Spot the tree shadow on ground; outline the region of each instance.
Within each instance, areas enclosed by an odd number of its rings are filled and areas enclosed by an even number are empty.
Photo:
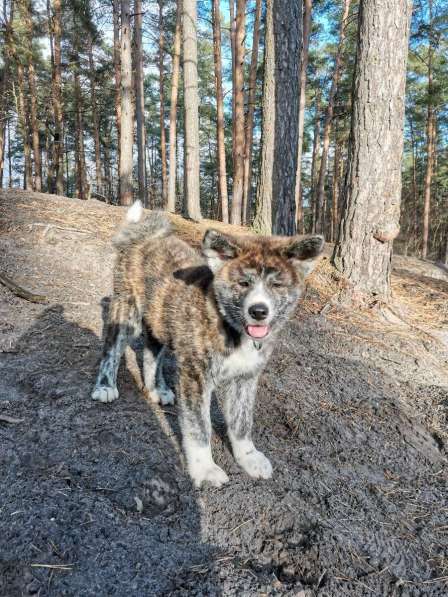
[[[197,500],[198,496],[184,470],[176,440],[171,433],[165,418],[175,417],[175,408],[168,414],[146,401],[138,390],[128,367],[121,365],[119,376],[120,399],[110,405],[91,401],[90,396],[102,347],[97,335],[68,319],[61,305],[46,308],[17,343],[17,354],[8,355],[7,374],[14,379],[21,398],[14,403],[16,416],[23,421],[0,429],[0,489],[3,507],[0,520],[0,595],[131,595],[196,594],[220,595],[213,566],[217,550],[201,541],[201,515]],[[107,309],[107,301],[103,301],[103,310]]]

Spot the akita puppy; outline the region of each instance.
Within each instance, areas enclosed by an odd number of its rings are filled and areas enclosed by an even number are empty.
[[[274,347],[279,331],[293,313],[304,288],[305,277],[312,269],[325,244],[320,235],[307,238],[291,237],[232,236],[212,229],[205,232],[200,253],[175,236],[166,217],[157,211],[144,218],[141,204],[137,202],[128,211],[127,222],[114,239],[117,255],[114,273],[114,291],[105,336],[103,356],[92,398],[102,402],[110,402],[118,398],[117,373],[120,359],[129,340],[144,331],[144,384],[154,400],[163,404],[173,403],[174,396],[163,378],[161,362],[165,347],[173,352],[177,363],[176,397],[178,401],[183,443],[189,474],[197,487],[206,482],[218,487],[228,481],[228,476],[213,460],[211,449],[210,399],[214,389],[222,396],[228,434],[236,461],[251,477],[267,479],[272,475],[272,464],[253,444],[251,436],[254,404],[258,379]]]

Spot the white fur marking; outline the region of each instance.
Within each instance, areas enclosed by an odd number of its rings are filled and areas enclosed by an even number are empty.
[[[141,220],[143,213],[143,206],[141,201],[140,200],[136,200],[133,204],[128,210],[126,215],[126,219],[128,223],[137,223]]]
[[[101,386],[94,389],[91,396],[93,400],[96,400],[104,403],[108,403],[113,401],[118,398],[119,395],[117,387]]]
[[[198,489],[203,483],[207,482],[215,487],[219,487],[229,481],[227,474],[218,466],[214,463],[211,452],[210,446],[201,446],[196,442],[188,438],[184,438],[184,445],[188,466],[189,474]]]
[[[258,367],[264,363],[264,360],[260,351],[255,348],[253,340],[248,338],[244,338],[240,347],[224,359],[219,376],[222,379],[231,379],[238,376],[248,374],[258,369]]]
[[[256,449],[252,441],[245,439],[240,440],[234,437],[230,434],[231,443],[235,459],[240,466],[253,478],[269,479],[272,475],[272,466],[270,462],[263,453]]]
[[[254,286],[252,290],[248,293],[244,302],[244,309],[246,316],[248,320],[252,320],[249,314],[249,308],[254,305],[259,303],[263,303],[268,307],[269,313],[267,319],[262,321],[268,325],[272,318],[273,308],[272,302],[270,296],[265,287],[264,283],[261,281]],[[261,323],[255,321],[253,323]]]

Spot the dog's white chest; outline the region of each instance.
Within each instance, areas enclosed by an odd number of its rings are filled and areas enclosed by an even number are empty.
[[[220,379],[223,380],[250,374],[256,372],[264,363],[264,358],[261,350],[258,350],[254,345],[253,341],[247,339],[233,352],[223,360],[220,370]]]

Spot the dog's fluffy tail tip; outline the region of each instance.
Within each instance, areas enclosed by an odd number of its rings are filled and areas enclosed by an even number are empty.
[[[126,221],[129,223],[137,223],[141,221],[143,214],[143,205],[141,200],[136,200],[128,210],[126,214]]]

